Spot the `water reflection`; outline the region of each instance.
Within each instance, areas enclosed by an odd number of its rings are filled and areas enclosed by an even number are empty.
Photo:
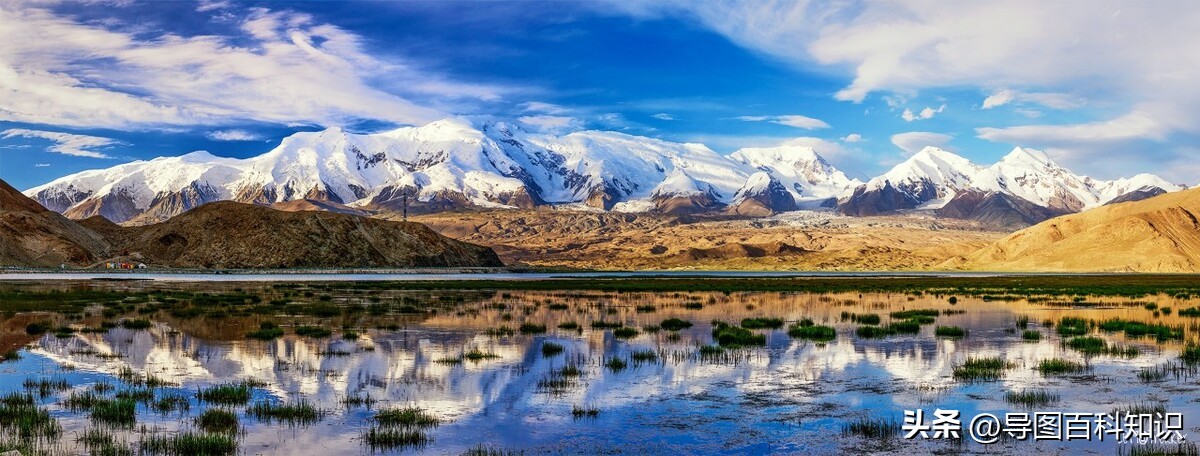
[[[1044,302],[989,302],[963,297],[953,306],[943,297],[893,294],[655,293],[472,292],[464,299],[437,298],[446,305],[433,314],[403,317],[398,329],[377,329],[387,317],[344,315],[331,318],[263,316],[181,319],[160,313],[147,331],[116,327],[105,333],[81,333],[69,338],[45,334],[33,342],[22,360],[0,366],[0,392],[20,390],[22,381],[37,372],[68,380],[78,389],[130,369],[168,379],[185,393],[210,385],[253,379],[265,384],[256,394],[279,402],[303,397],[331,414],[317,424],[301,428],[246,420],[240,448],[247,453],[357,453],[369,451],[360,439],[372,412],[343,404],[348,397],[369,397],[384,405],[415,405],[431,412],[447,423],[430,431],[430,446],[407,450],[457,454],[481,443],[532,452],[665,451],[716,453],[887,451],[957,447],[949,443],[866,441],[840,433],[846,421],[858,418],[901,419],[904,408],[956,408],[968,417],[976,413],[1018,410],[1004,401],[1005,391],[1043,388],[1060,394],[1063,400],[1051,410],[1099,412],[1142,401],[1164,401],[1170,411],[1185,412],[1185,422],[1200,418],[1194,398],[1198,382],[1190,378],[1151,383],[1137,381],[1137,370],[1177,359],[1183,341],[1156,342],[1100,332],[1106,340],[1136,346],[1142,354],[1132,358],[1101,356],[1087,358],[1061,344],[1061,337],[1041,322],[1074,315],[1099,320],[1122,318],[1185,326],[1188,340],[1194,338],[1190,318],[1153,314],[1139,303],[1113,299],[1097,307],[1069,308]],[[767,330],[765,347],[726,351],[722,358],[703,358],[697,347],[712,344],[712,320],[735,322],[747,317],[779,317],[791,322],[806,318],[837,328],[838,338],[824,344],[792,338],[783,330]],[[856,324],[841,320],[841,312],[878,313],[921,307],[963,312],[938,316],[936,324],[964,327],[970,334],[962,339],[934,338],[932,325],[922,326],[920,333],[868,340],[854,335]],[[352,328],[358,337],[304,338],[292,334],[265,342],[237,336],[268,320]],[[1001,357],[1014,365],[999,382],[969,383],[954,379],[953,370],[969,357]],[[995,449],[1009,451],[1112,452],[1112,443],[1051,442],[1005,443]],[[1089,362],[1091,372],[1067,377],[1045,377],[1034,369],[1038,360],[1062,358]],[[695,323],[678,334],[645,329],[673,316]],[[591,329],[595,321],[618,322],[640,331],[628,340],[615,337],[611,329]],[[1029,317],[1029,328],[1042,331],[1041,341],[1025,342],[1014,324],[1019,316]],[[87,420],[57,408],[69,435],[87,428]],[[544,385],[566,366],[576,366],[582,374],[552,389]],[[147,418],[154,425],[172,429],[187,421],[178,416]],[[339,304],[388,294],[347,293],[329,298]],[[579,419],[570,412],[578,405],[600,409],[597,417]],[[547,333],[527,334],[514,330],[524,323],[545,325]],[[541,347],[549,341],[564,346],[563,353],[545,357]],[[1188,302],[1160,296],[1160,306],[1186,307]],[[654,361],[633,362],[633,352],[653,351]],[[613,357],[629,362],[623,370],[604,366]],[[468,351],[490,355],[486,360],[461,359]],[[579,323],[581,330],[556,329],[566,322]]]

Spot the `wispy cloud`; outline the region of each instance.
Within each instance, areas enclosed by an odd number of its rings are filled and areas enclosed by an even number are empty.
[[[906,109],[901,113],[901,118],[908,122],[911,122],[917,120],[924,120],[933,118],[937,114],[941,113],[945,110],[946,106],[944,103],[937,108],[926,107],[920,111],[915,113],[910,109]]]
[[[110,138],[49,131],[17,128],[19,129],[10,129],[0,132],[0,138],[27,138],[48,140],[55,144],[45,149],[50,152],[74,156],[94,158],[113,158],[95,149],[123,144],[118,141]]]
[[[547,132],[561,132],[573,130],[577,130],[582,128],[582,122],[574,117],[566,116],[559,116],[543,114],[539,115],[523,116],[518,118],[518,121],[537,130]]]
[[[247,120],[272,123],[336,125],[363,119],[401,123],[423,123],[447,115],[442,109],[431,107],[459,100],[497,100],[512,88],[459,82],[420,68],[415,62],[376,56],[365,50],[363,37],[301,13],[256,8],[239,11],[240,27],[232,34],[185,36],[171,32],[134,33],[123,20],[83,21],[29,5],[0,6],[0,89],[0,120],[79,127],[142,128],[188,125],[218,125]],[[229,8],[216,3],[206,3],[200,9]],[[415,99],[430,99],[430,103],[417,103]]]
[[[948,144],[953,138],[952,136],[938,133],[918,131],[895,134],[890,139],[894,145],[902,150],[907,154],[913,154],[928,146],[948,149]]]
[[[258,134],[244,130],[236,129],[229,130],[223,130],[213,131],[206,134],[208,138],[219,141],[257,141],[265,139],[264,137]]]
[[[818,119],[801,115],[782,115],[778,116],[742,116],[736,117],[737,120],[757,122],[764,121],[808,130],[830,128],[830,125],[823,121]]]
[[[1028,93],[1007,89],[996,91],[985,98],[981,107],[986,110],[1013,103],[1027,103],[1036,104],[1053,109],[1070,109],[1079,107],[1086,104],[1086,99],[1059,93]]]
[[[651,117],[657,119],[667,121],[672,121],[676,119],[671,115],[667,113],[657,113],[652,115],[651,116]]]

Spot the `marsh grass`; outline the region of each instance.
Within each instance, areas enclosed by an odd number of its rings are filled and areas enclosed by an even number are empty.
[[[112,431],[106,429],[96,428],[90,428],[79,435],[75,440],[88,449],[91,455],[102,456],[133,456],[135,453],[134,449],[126,442],[118,441]]]
[[[257,402],[246,409],[246,414],[260,421],[265,421],[295,425],[307,425],[315,423],[324,417],[325,412],[317,408],[308,401],[302,399],[298,401],[283,403],[272,403],[264,401]]]
[[[370,396],[370,394],[363,395],[348,396],[340,402],[347,407],[365,407],[369,409],[373,407],[378,401]]]
[[[278,338],[284,335],[283,329],[279,328],[278,325],[272,322],[262,322],[259,329],[246,334],[246,338],[261,340],[270,340]]]
[[[515,450],[510,450],[502,448],[497,448],[489,446],[485,446],[480,444],[475,447],[473,447],[460,454],[460,456],[521,456],[525,454],[523,451]]]
[[[1106,353],[1108,348],[1107,344],[1105,340],[1097,337],[1088,337],[1074,337],[1064,342],[1066,346],[1087,355],[1094,355]]]
[[[226,434],[184,431],[170,436],[156,435],[147,436],[141,440],[140,447],[144,453],[152,454],[173,455],[231,455],[237,453],[237,442],[233,436]]]
[[[1090,369],[1084,364],[1069,360],[1060,358],[1042,359],[1034,369],[1046,376],[1053,375],[1060,375],[1082,373]]]
[[[560,354],[564,352],[565,348],[562,344],[557,343],[548,341],[542,342],[541,350],[543,357],[552,357]]]
[[[630,339],[638,336],[639,332],[636,328],[630,327],[622,327],[613,330],[613,336],[619,339]]]
[[[657,361],[659,357],[655,351],[651,350],[638,350],[631,353],[631,359],[635,364],[639,364],[653,362]]]
[[[882,320],[878,314],[859,314],[848,312],[842,312],[840,316],[842,321],[850,321],[862,325],[879,325]]]
[[[864,326],[859,326],[854,333],[860,338],[884,338],[896,333],[888,327],[884,327],[872,325],[866,325]]]
[[[10,350],[0,354],[0,363],[11,362],[17,361],[21,359],[21,356],[18,351],[14,350]]]
[[[957,326],[937,326],[935,329],[935,336],[949,338],[962,338],[967,336],[968,332],[962,328]]]
[[[908,310],[892,312],[889,314],[893,320],[906,320],[921,317],[935,318],[942,314],[938,309],[915,309],[913,310]]]
[[[500,356],[494,353],[490,352],[484,352],[476,348],[463,354],[463,358],[470,361],[475,362],[480,362],[484,360],[501,358]]]
[[[668,331],[680,331],[691,327],[694,325],[689,321],[677,318],[669,318],[660,323],[661,328]]]
[[[545,325],[536,324],[532,323],[523,323],[519,328],[519,332],[522,334],[540,334],[544,333],[548,330]]]
[[[0,435],[7,437],[15,437],[23,441],[38,440],[52,440],[58,438],[62,432],[61,426],[58,422],[46,409],[38,407],[32,394],[14,392],[0,397]]]
[[[294,329],[294,331],[298,336],[314,338],[326,338],[332,336],[332,331],[327,328],[316,326],[299,326]]]
[[[1030,342],[1036,342],[1041,340],[1041,332],[1036,330],[1026,330],[1022,332],[1022,337],[1023,341]]]
[[[137,401],[126,398],[115,399],[99,401],[92,406],[90,417],[92,421],[105,424],[112,426],[126,428],[132,428],[137,422],[136,415]]]
[[[778,318],[746,318],[741,321],[741,327],[748,329],[778,329],[783,327],[784,321]]]
[[[22,384],[24,389],[37,393],[40,398],[45,398],[70,388],[70,384],[65,379],[40,379],[28,378]]]
[[[373,419],[380,427],[390,427],[427,428],[436,427],[441,424],[441,420],[434,416],[417,407],[405,407],[401,408],[388,408],[377,411]]]
[[[869,439],[890,439],[899,435],[902,427],[900,422],[894,420],[883,418],[872,419],[870,418],[860,418],[843,424],[841,431],[843,435],[856,436]]]
[[[953,369],[953,377],[958,380],[970,382],[982,382],[997,381],[1003,378],[1005,371],[1013,367],[1013,365],[1002,358],[998,357],[988,357],[980,358],[968,357],[962,365],[958,366]]]
[[[198,390],[196,397],[202,401],[210,403],[225,405],[239,405],[247,403],[250,400],[252,388],[245,382],[239,382],[216,385],[203,389]]]
[[[605,361],[604,366],[613,372],[619,372],[627,368],[627,363],[623,360],[615,356]]]
[[[573,405],[571,413],[573,418],[577,420],[584,418],[594,418],[598,417],[600,410],[594,406],[587,406]]]
[[[1121,456],[1200,456],[1200,449],[1195,442],[1186,442],[1174,444],[1168,444],[1151,442],[1146,444],[1136,443],[1131,443],[1127,445],[1118,445],[1116,455]]]
[[[195,423],[198,428],[206,432],[213,433],[227,433],[232,434],[237,432],[239,428],[239,421],[236,413],[228,409],[216,407],[212,407],[207,409],[195,418]]]
[[[712,333],[714,339],[719,345],[729,347],[754,346],[766,345],[766,336],[762,334],[757,334],[745,328],[729,325],[722,322],[717,324],[713,329]]]
[[[383,451],[410,448],[421,448],[428,444],[430,440],[428,436],[422,431],[414,429],[373,427],[363,432],[361,439],[372,451]]]
[[[1060,398],[1058,394],[1050,392],[1046,390],[1032,389],[1033,390],[1013,391],[1006,392],[1005,399],[1007,403],[1021,406],[1028,409],[1055,405],[1059,402]]]
[[[823,342],[835,340],[837,336],[835,328],[826,326],[812,325],[810,320],[810,325],[797,324],[790,327],[788,331],[788,335],[793,338],[797,338]]]

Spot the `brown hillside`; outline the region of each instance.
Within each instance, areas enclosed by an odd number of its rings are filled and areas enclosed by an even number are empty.
[[[95,262],[109,247],[100,235],[78,225],[59,214],[47,209],[0,180],[0,266],[28,266],[51,267],[63,264],[82,266]]]
[[[978,270],[1013,271],[1109,272],[1114,271],[1143,272],[1200,272],[1200,223],[1196,220],[1200,209],[1200,189],[1191,189],[1137,201],[1104,206],[1084,212],[1055,218],[1012,234],[970,255],[947,262],[947,266]]]
[[[114,233],[112,241],[120,252],[141,256],[148,264],[181,267],[234,268],[347,267],[443,267],[503,266],[491,249],[448,239],[417,223],[394,222],[329,212],[284,212],[265,207],[232,202],[217,202],[203,205],[158,224],[124,228]]]

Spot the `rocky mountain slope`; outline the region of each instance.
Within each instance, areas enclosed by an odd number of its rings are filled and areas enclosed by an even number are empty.
[[[1016,227],[1027,226],[1057,215],[1073,213],[1099,206],[1111,201],[1127,201],[1186,188],[1149,174],[1141,174],[1129,179],[1102,181],[1078,175],[1060,165],[1042,151],[1017,147],[998,162],[988,167],[979,166],[953,153],[933,147],[927,147],[882,175],[874,178],[858,188],[837,206],[840,212],[851,215],[874,215],[916,210],[927,210],[939,215],[988,222],[1001,227]]]
[[[112,168],[78,173],[29,190],[26,194],[76,220],[99,214],[118,223],[150,224],[208,202],[226,200],[265,205],[302,199],[324,200],[364,210],[400,210],[407,194],[411,211],[428,212],[466,207],[506,207],[527,208],[543,205],[585,205],[604,210],[632,211],[655,210],[680,213],[720,210],[750,198],[759,198],[769,211],[790,210],[796,201],[829,200],[858,184],[827,163],[810,148],[786,145],[773,149],[747,149],[727,158],[700,144],[682,144],[613,132],[583,131],[561,136],[534,134],[504,123],[487,123],[478,127],[464,120],[450,119],[419,127],[408,127],[372,135],[351,134],[336,128],[318,132],[293,134],[264,155],[242,160],[217,157],[205,152],[124,164]],[[781,208],[770,207],[773,199],[754,192],[749,177],[763,171],[782,183],[794,201]]]
[[[143,262],[153,266],[217,268],[372,267],[491,267],[503,265],[491,249],[446,238],[417,223],[394,222],[326,211],[308,211],[303,199],[294,201],[289,211],[233,202],[219,202],[203,205],[161,223],[130,227],[119,226],[98,215],[76,222],[47,209],[0,181],[0,266],[53,267],[60,265],[87,266],[108,260]]]
[[[1200,188],[1153,196],[1145,200],[1107,205],[1080,213],[1054,218],[1012,234],[977,252],[948,262],[947,266],[966,269],[1005,271],[1129,272],[1200,272],[1200,223],[1196,217],[1200,212]]]
[[[100,235],[80,226],[58,213],[48,210],[0,180],[0,266],[29,266],[54,267],[64,264],[90,264],[111,247]]]
[[[161,221],[205,203],[227,200],[253,204],[328,209],[338,212],[391,212],[407,206],[414,214],[466,208],[530,208],[549,205],[622,212],[653,212],[671,214],[721,213],[756,217],[794,210],[836,207],[843,214],[862,216],[915,210],[1021,227],[1058,215],[1092,208],[1117,199],[1128,200],[1183,188],[1148,174],[1112,181],[1099,181],[1070,172],[1037,150],[1018,148],[990,168],[977,165],[960,156],[937,148],[924,149],[888,172],[865,183],[847,177],[811,148],[794,142],[770,148],[744,148],[724,157],[701,144],[679,143],[606,131],[580,131],[564,135],[536,134],[503,122],[474,123],[459,119],[450,119],[363,136],[338,129],[293,134],[265,154],[246,159],[221,158],[204,152],[137,162],[67,176],[25,192],[47,207],[77,220],[97,215],[122,224],[146,224]]]

